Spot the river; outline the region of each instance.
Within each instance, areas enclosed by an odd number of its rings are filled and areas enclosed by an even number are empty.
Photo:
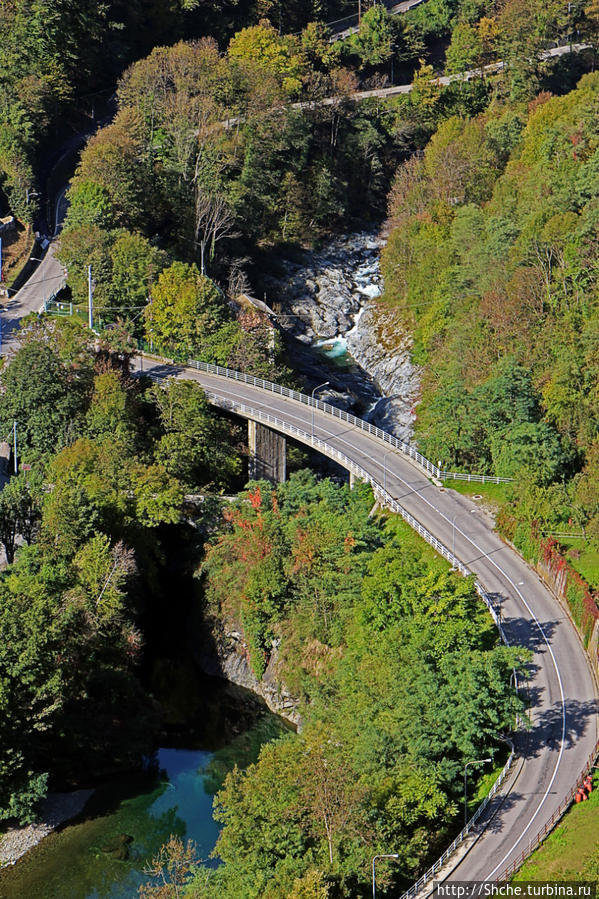
[[[290,366],[303,375],[308,390],[327,381],[327,387],[319,391],[319,398],[369,420],[407,442],[411,439],[416,403],[419,390],[419,372],[411,359],[411,341],[392,306],[378,299],[384,291],[379,258],[385,239],[370,231],[363,231],[336,238],[317,251],[298,251],[293,255],[278,257],[261,284],[265,299],[275,308],[278,322],[284,334]]]
[[[0,871],[0,899],[132,899],[137,893],[139,884],[148,880],[143,869],[172,834],[195,841],[198,857],[215,866],[219,860],[209,858],[218,837],[219,827],[212,816],[213,796],[235,764],[243,767],[256,759],[261,745],[289,729],[283,721],[268,711],[257,698],[243,689],[212,678],[198,677],[196,688],[204,700],[189,723],[188,736],[180,732],[148,760],[146,771],[118,777],[98,787],[79,818],[46,838],[13,866]]]

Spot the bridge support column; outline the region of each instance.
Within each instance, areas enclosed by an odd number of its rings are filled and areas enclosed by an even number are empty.
[[[354,486],[358,479],[356,475],[350,470],[349,473],[349,483],[350,489],[352,489],[353,491]]]
[[[249,480],[256,480],[265,479],[273,483],[279,483],[286,480],[286,440],[280,434],[257,422],[248,420],[249,469]]]

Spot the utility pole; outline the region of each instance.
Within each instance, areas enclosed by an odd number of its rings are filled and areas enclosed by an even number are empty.
[[[361,0],[358,0],[358,25],[360,24],[361,20],[361,11],[362,9]]]
[[[15,419],[13,422],[13,432],[14,464],[14,473],[17,474],[18,472],[18,466],[17,443],[17,422]]]
[[[92,268],[91,263],[88,267],[88,325],[91,331],[93,328],[93,291],[92,272]]]

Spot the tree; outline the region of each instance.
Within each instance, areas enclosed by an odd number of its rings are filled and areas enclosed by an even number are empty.
[[[462,73],[482,65],[483,49],[483,43],[478,28],[464,22],[458,24],[452,33],[451,42],[446,52],[446,73]]]
[[[202,345],[228,318],[227,307],[223,296],[213,281],[200,273],[196,266],[175,262],[161,273],[153,290],[152,301],[144,311],[146,338],[166,352],[184,354],[188,357],[201,349]]]
[[[398,29],[395,21],[383,4],[375,3],[362,17],[357,34],[351,36],[346,40],[351,51],[356,53],[361,58],[361,67],[380,65],[390,59],[394,51],[394,42],[397,36]]]
[[[86,416],[87,431],[91,437],[99,439],[114,438],[118,443],[132,451],[136,440],[135,401],[131,390],[125,388],[117,372],[112,370],[97,375],[94,382],[94,389]]]
[[[38,473],[28,474],[23,473],[7,482],[0,494],[0,541],[4,547],[8,564],[12,564],[14,560],[16,541],[17,536],[21,536],[26,543],[30,544],[37,532],[41,516],[43,479]]]
[[[288,895],[287,899],[330,899],[329,887],[322,872],[316,869],[310,869],[305,875],[295,880],[291,891]]]
[[[12,431],[13,421],[17,422],[18,434],[22,455],[52,453],[64,446],[73,435],[77,433],[86,397],[87,383],[75,370],[69,370],[50,346],[38,341],[33,341],[21,347],[1,375],[3,392],[0,398],[0,427],[5,435]]]
[[[195,186],[195,244],[200,248],[200,273],[205,276],[206,266],[206,257],[213,259],[216,245],[220,240],[238,235],[234,230],[235,222],[235,215],[229,203],[223,194],[213,187],[207,187],[197,179]]]
[[[173,379],[168,380],[165,385],[155,386],[152,391],[152,396],[159,413],[163,433],[156,445],[155,452],[156,460],[164,465],[166,470],[186,484],[195,487],[205,484],[207,479],[223,485],[240,470],[240,459],[231,445],[230,431],[226,423],[210,413],[206,396],[200,385],[191,381]]]
[[[288,94],[297,93],[301,87],[302,62],[293,40],[288,37],[280,37],[274,27],[267,20],[263,20],[257,25],[244,28],[231,39],[228,49],[228,58],[233,64],[242,65],[247,73],[253,70],[253,77],[260,77],[261,71],[273,74]]]
[[[170,476],[163,466],[159,464],[147,466],[138,463],[131,467],[131,485],[135,501],[135,522],[142,527],[156,527],[163,523],[175,524],[180,520],[183,500],[183,491],[181,485],[174,477]]]
[[[332,870],[341,842],[349,837],[368,838],[368,826],[363,806],[367,791],[358,781],[347,777],[348,767],[347,748],[326,728],[319,728],[306,732],[303,738],[303,757],[300,765],[301,789],[301,802],[308,813],[309,826],[325,837],[329,864]]]
[[[88,299],[88,268],[91,264],[94,283],[94,302],[101,307],[110,306],[110,287],[112,275],[112,261],[110,257],[111,239],[110,233],[95,223],[91,224],[83,223],[72,226],[68,217],[64,229],[61,233],[60,245],[56,256],[68,271],[68,284],[71,289],[75,303],[87,309]]]
[[[101,312],[109,320],[114,319],[119,313],[128,319],[136,319],[152,294],[153,286],[160,273],[166,265],[166,255],[152,246],[148,240],[139,233],[119,232],[109,251],[111,262],[111,281],[109,291],[109,308],[107,313]]]
[[[127,109],[118,113],[113,123],[102,129],[89,141],[73,179],[71,190],[78,193],[80,182],[85,183],[87,192],[93,187],[94,205],[98,195],[109,198],[113,218],[112,225],[142,231],[146,229],[148,224],[146,201],[148,194],[148,177],[146,169],[140,162],[144,154],[142,120],[133,109]]]
[[[178,899],[184,895],[186,886],[189,882],[194,868],[198,861],[197,852],[193,841],[189,840],[184,844],[178,837],[171,836],[167,843],[163,845],[158,853],[146,867],[143,872],[156,883],[142,884],[139,888],[138,894],[141,899]]]

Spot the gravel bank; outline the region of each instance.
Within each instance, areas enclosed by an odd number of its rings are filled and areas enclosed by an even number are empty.
[[[12,865],[45,837],[63,823],[76,816],[81,812],[94,791],[90,789],[84,789],[67,793],[51,793],[40,805],[40,812],[39,819],[36,823],[17,828],[12,828],[0,837],[0,866]]]

